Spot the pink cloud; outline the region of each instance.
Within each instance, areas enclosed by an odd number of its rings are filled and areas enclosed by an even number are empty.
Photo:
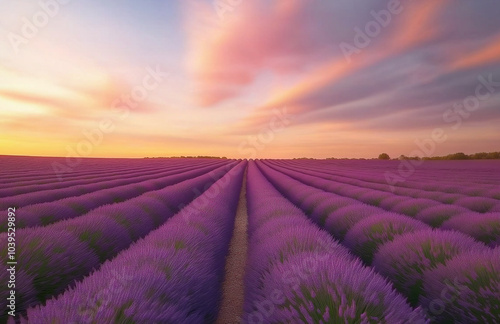
[[[321,7],[330,6],[310,1],[288,0],[279,0],[270,4],[264,1],[244,1],[234,7],[233,12],[225,12],[224,19],[220,18],[210,2],[190,1],[186,8],[186,27],[189,38],[189,55],[186,63],[191,74],[199,85],[200,105],[209,106],[238,95],[242,89],[252,83],[263,70],[279,74],[291,74],[302,71],[306,66],[314,66],[317,61],[325,58],[325,45],[332,41],[330,32],[326,29],[321,32],[318,23],[322,20],[328,24],[332,24],[321,11]],[[232,91],[220,90],[229,87],[234,89]]]
[[[373,39],[373,46],[363,55],[356,56],[357,66],[349,66],[338,46],[343,41],[352,41],[355,27],[364,27],[368,21],[373,20],[371,9],[381,10],[387,7],[387,1],[372,1],[363,11],[346,1],[335,2],[294,0],[261,1],[243,1],[224,13],[224,20],[219,17],[211,2],[190,0],[185,7],[186,25],[189,52],[186,63],[192,77],[196,80],[198,92],[198,104],[202,106],[211,106],[239,95],[265,70],[280,75],[298,76],[309,70],[310,75],[304,75],[304,81],[284,92],[298,94],[313,91],[317,88],[341,78],[346,74],[374,63],[389,56],[411,49],[436,37],[441,32],[436,25],[437,16],[449,1],[445,0],[424,0],[410,4],[404,3],[403,13],[392,18],[395,22],[377,39]],[[385,46],[382,50],[376,47],[381,45]],[[277,94],[279,98],[286,94]]]
[[[490,63],[500,62],[500,35],[495,37],[484,45],[484,46],[471,52],[458,56],[455,60],[451,62],[450,67],[451,70],[460,69],[465,69],[489,64]]]
[[[270,111],[277,107],[287,107],[290,112],[297,115],[328,107],[341,100],[328,98],[322,102],[321,95],[325,88],[334,88],[344,82],[346,78],[357,74],[361,74],[375,66],[402,55],[440,37],[443,33],[438,24],[439,16],[450,0],[423,0],[409,6],[397,17],[393,18],[394,22],[389,26],[391,30],[385,35],[383,42],[374,44],[370,47],[361,51],[349,62],[342,56],[318,63],[317,67],[303,76],[301,80],[294,85],[282,91],[276,93],[270,98],[238,126],[251,129],[256,127],[269,119]],[[371,93],[370,89],[353,89],[354,91]],[[378,84],[374,83],[372,88],[377,90]]]

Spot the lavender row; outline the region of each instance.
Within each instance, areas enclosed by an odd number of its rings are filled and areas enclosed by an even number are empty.
[[[0,197],[12,197],[18,195],[27,194],[44,190],[67,189],[73,187],[85,188],[85,186],[105,182],[110,183],[121,180],[129,183],[133,183],[137,177],[141,181],[154,177],[155,174],[167,172],[174,172],[185,168],[187,166],[179,165],[177,166],[163,166],[159,168],[149,168],[145,170],[129,171],[109,176],[107,175],[94,178],[95,177],[65,181],[59,181],[41,185],[37,184],[33,184],[25,186],[16,186],[13,188],[0,189]],[[199,164],[193,164],[189,167],[195,167]],[[201,163],[199,166],[211,165]]]
[[[488,213],[484,214],[472,213],[464,208],[451,205],[435,205],[431,207],[435,202],[419,199],[401,199],[397,197],[384,200],[379,207],[363,203],[358,200],[328,192],[305,184],[260,162],[259,164],[276,185],[295,203],[313,217],[317,223],[336,235],[339,239],[343,239],[350,226],[362,219],[375,214],[384,214],[389,210],[399,215],[405,215],[416,219],[434,227],[457,230],[470,235],[476,239],[493,247],[497,246],[500,240],[500,217],[498,213]],[[461,224],[466,220],[467,227]],[[482,230],[486,225],[487,229]]]
[[[15,177],[4,185],[9,188],[25,186],[46,184],[61,185],[68,182],[95,179],[102,181],[104,178],[108,178],[114,176],[118,176],[133,175],[137,173],[143,173],[151,171],[155,171],[159,172],[171,169],[181,169],[188,164],[192,166],[203,166],[216,161],[198,160],[193,160],[189,161],[181,160],[181,161],[165,159],[164,162],[159,161],[155,163],[151,163],[146,160],[140,164],[133,167],[129,166],[125,168],[124,166],[130,162],[122,162],[123,165],[118,165],[113,167],[101,168],[97,169],[92,167],[88,168],[84,168],[81,172],[65,174],[61,179],[58,178],[56,173],[52,170],[50,174],[41,176],[33,175],[28,175],[20,176]],[[5,189],[2,185],[1,189]]]
[[[397,173],[404,168],[412,173],[406,175],[407,181],[400,183],[401,187],[417,185],[417,187],[429,190],[451,186],[462,185],[470,182],[472,178],[474,183],[487,186],[496,184],[500,179],[498,172],[500,168],[499,160],[481,161],[427,161],[423,163],[416,161],[365,161],[361,160],[341,161],[336,161],[319,160],[315,161],[290,161],[289,165],[296,165],[314,168],[335,174],[344,175],[354,175],[355,178],[360,178],[372,182],[386,183],[386,172],[393,172]],[[414,170],[410,169],[413,164]],[[440,181],[436,180],[438,175]],[[440,183],[441,179],[444,183]]]
[[[26,193],[33,191],[33,187],[38,186],[42,188],[61,188],[67,185],[65,184],[73,185],[86,184],[94,181],[112,180],[121,177],[125,178],[134,176],[134,174],[149,174],[156,171],[157,172],[162,170],[164,168],[152,167],[140,167],[135,170],[128,169],[124,170],[109,169],[105,170],[101,173],[96,173],[91,169],[80,176],[71,177],[67,176],[61,181],[58,179],[57,174],[53,172],[51,176],[50,174],[40,181],[36,176],[31,175],[27,177],[17,177],[10,183],[5,182],[0,189],[0,196],[5,197],[11,195]],[[171,166],[166,166],[166,170]]]
[[[29,173],[27,169],[21,175],[5,174],[2,178],[2,183],[0,186],[0,190],[24,186],[35,185],[53,184],[72,181],[81,180],[99,179],[103,177],[108,177],[118,175],[128,175],[130,174],[151,171],[159,169],[158,166],[151,166],[146,164],[142,166],[134,168],[126,167],[117,167],[101,169],[90,168],[76,174],[70,175],[69,174],[64,177],[62,181],[59,180],[56,173],[51,169],[52,172],[48,174]]]
[[[132,184],[160,177],[177,174],[179,170],[169,170],[152,172],[145,175],[143,174],[137,174],[136,176],[124,179],[120,178],[113,180],[107,180],[98,182],[92,181],[90,183],[71,186],[61,188],[42,190],[41,188],[36,191],[4,198],[3,197],[0,203],[0,209],[6,209],[12,207],[20,208],[26,206],[34,204],[48,202],[89,193],[99,190],[110,188],[123,185]],[[187,171],[191,169],[195,169],[198,167],[190,167],[181,169]],[[222,165],[227,163],[219,163],[215,165]]]
[[[18,289],[16,310],[21,311],[32,305],[42,302],[48,298],[62,292],[65,288],[97,268],[99,264],[111,258],[134,242],[162,224],[182,207],[190,202],[200,193],[205,191],[217,180],[233,167],[234,163],[225,168],[157,191],[152,191],[123,203],[101,207],[83,216],[59,222],[48,226],[23,229],[16,232],[17,258],[23,262],[18,264],[18,272],[24,274],[23,287]],[[0,236],[2,257],[7,255],[7,234],[3,232]],[[7,290],[1,290],[0,295],[0,307],[5,308]],[[0,272],[1,282],[6,282],[7,271]]]
[[[0,156],[0,182],[14,182],[40,178],[49,179],[58,181],[54,165],[69,167],[64,174],[63,181],[79,176],[91,176],[95,173],[100,173],[104,175],[109,172],[118,171],[128,172],[133,170],[161,168],[167,164],[182,164],[187,161],[183,159],[104,159],[84,158],[78,161],[73,158],[50,158],[28,157]]]
[[[426,199],[415,199],[389,194],[382,194],[374,190],[359,188],[346,188],[336,183],[322,179],[314,178],[309,179],[307,176],[299,173],[280,169],[284,173],[309,185],[345,196],[351,197],[368,204],[390,211],[407,215],[422,221],[432,226],[447,229],[454,229],[468,234],[481,241],[494,247],[500,245],[500,213],[496,212],[480,213],[471,211],[465,208],[467,206],[471,208],[480,209],[481,206],[491,206],[478,204],[477,202],[491,201],[486,198],[473,197],[469,197],[461,201],[463,206],[440,204],[434,201]],[[493,210],[499,209],[500,203]]]
[[[425,198],[416,199],[384,191],[361,187],[356,185],[351,185],[308,175],[302,172],[299,172],[279,167],[272,166],[277,170],[295,178],[304,183],[345,196],[348,196],[362,201],[372,205],[379,206],[389,210],[393,206],[393,202],[399,203],[407,200],[411,206],[398,211],[414,217],[420,211],[425,208],[437,206],[443,203],[464,208],[473,211],[482,213],[489,212],[500,212],[500,201],[496,199],[485,197],[474,197],[454,195],[443,193],[437,196],[434,194],[426,195],[431,199]]]
[[[491,205],[496,205],[499,203],[500,193],[498,186],[491,186],[487,188],[481,188],[476,186],[470,187],[471,186],[448,187],[446,191],[427,190],[419,188],[412,188],[393,186],[383,183],[376,183],[355,178],[344,175],[333,175],[329,173],[315,172],[310,168],[304,167],[300,168],[294,167],[283,167],[287,169],[300,172],[300,173],[336,182],[342,184],[351,185],[358,189],[362,188],[366,190],[372,189],[376,189],[380,197],[384,197],[391,193],[402,196],[406,196],[416,198],[424,198],[434,200],[443,203],[452,203],[458,200],[468,201],[467,197],[472,201],[477,200],[479,195],[481,195],[481,200],[486,202]],[[279,163],[272,163],[273,166]]]
[[[100,190],[79,196],[43,203],[31,205],[18,209],[16,215],[16,225],[17,229],[38,226],[45,226],[61,220],[73,218],[84,214],[98,207],[106,204],[119,203],[143,194],[149,191],[158,190],[164,187],[178,183],[201,175],[216,169],[216,166],[200,167],[193,170],[170,175],[163,177],[159,177],[141,182]],[[5,232],[7,228],[7,218],[0,221],[0,231]]]
[[[57,177],[53,170],[54,169],[49,169],[44,172],[31,171],[30,169],[19,166],[17,172],[10,171],[10,172],[3,170],[0,174],[0,189],[12,188],[12,187],[29,185],[38,184],[38,185],[43,184],[59,182]],[[99,169],[89,168],[75,174],[68,175],[63,178],[63,181],[68,181],[75,180],[87,177],[101,177],[104,175],[111,175],[129,172],[133,168],[124,166],[105,169]],[[138,171],[146,171],[153,168],[150,166],[144,166],[135,169]]]
[[[26,157],[4,156],[0,156],[0,165],[1,171],[0,176],[0,180],[8,182],[14,182],[18,180],[28,179],[32,177],[37,177],[54,178],[53,163],[58,163],[70,165],[72,161],[63,158],[41,159],[37,157]],[[115,170],[120,169],[124,171],[139,167],[144,167],[144,163],[140,163],[140,165],[129,163],[130,160],[110,159],[83,159],[87,163],[82,163],[79,168],[73,170],[68,176],[80,174],[89,174],[94,171],[97,172],[114,169]],[[100,162],[88,163],[89,160],[99,161]],[[149,162],[146,166],[150,166]],[[45,160],[45,163],[40,162]]]
[[[248,172],[249,250],[245,282],[246,288],[244,310],[244,319],[246,323],[325,323],[350,322],[426,323],[426,320],[419,310],[414,310],[406,303],[404,298],[394,291],[390,283],[360,262],[351,255],[325,232],[319,229],[298,209],[279,194],[257,169],[254,162],[250,162]]]
[[[436,322],[470,323],[474,322],[489,323],[499,322],[500,274],[499,249],[493,250],[487,249],[456,232],[440,232],[422,228],[421,223],[404,216],[389,213],[371,216],[359,221],[347,232],[343,244],[370,264],[375,255],[373,266],[377,271],[389,277],[394,283],[398,290],[408,296],[410,301],[417,303],[427,310],[428,316]]]
[[[318,213],[310,212],[315,203],[309,198],[314,196],[314,190],[307,190],[306,186],[263,167],[269,178],[297,204],[309,212],[315,222],[324,227],[352,251],[357,254],[368,264],[372,263],[374,269],[391,280],[398,291],[405,295],[413,306],[421,305],[425,307],[431,319],[459,319],[464,317],[455,308],[442,305],[444,301],[438,297],[433,289],[435,285],[434,272],[437,268],[453,268],[455,258],[465,258],[474,259],[474,255],[488,255],[492,251],[482,244],[475,241],[470,237],[458,232],[433,230],[420,222],[400,214],[388,213],[377,214],[374,210],[363,208],[362,204],[353,205],[343,200],[330,200],[330,211],[335,210],[328,217],[324,223]],[[499,313],[492,310],[500,295],[497,284],[500,273],[495,273],[499,268],[492,267],[482,278],[475,277],[466,282],[462,281],[456,282],[448,289],[453,289],[452,296],[458,305],[465,305],[469,299],[476,300],[475,307],[484,306],[492,311],[477,317],[471,307],[467,318],[475,318],[475,322],[485,318],[492,322],[498,319]],[[459,286],[468,291],[468,296],[455,293]],[[475,286],[480,285],[486,282],[486,290],[470,290]],[[292,193],[293,191],[300,192],[302,197]],[[478,268],[484,267],[482,263],[478,263]],[[321,196],[321,192],[316,191],[316,196]],[[436,309],[436,304],[440,305],[441,309]]]
[[[242,162],[184,209],[162,226],[121,253],[113,260],[105,263],[100,269],[57,298],[47,301],[46,305],[29,309],[27,315],[29,323],[208,323],[216,320],[226,257],[232,233],[244,168],[246,163]],[[109,289],[110,282],[118,281],[113,290]]]
[[[306,164],[288,163],[281,163],[284,165],[299,167],[300,169],[310,171],[315,170],[322,173],[336,176],[349,181],[361,181],[365,184],[359,184],[362,186],[372,185],[381,190],[391,189],[391,184],[396,192],[416,194],[416,190],[420,190],[420,194],[427,192],[461,194],[472,196],[482,195],[500,200],[500,189],[497,184],[500,179],[494,181],[491,175],[500,172],[500,164],[496,162],[496,167],[485,173],[485,177],[490,181],[487,183],[475,183],[471,189],[470,184],[471,179],[476,182],[480,176],[476,170],[467,173],[471,174],[463,180],[458,181],[450,179],[446,180],[446,171],[442,169],[433,169],[436,164],[431,164],[433,168],[421,170],[422,164],[408,177],[408,169],[404,170],[400,173],[397,169],[409,161],[398,162],[391,167],[385,162],[384,167],[378,170],[371,169],[367,172],[363,172],[359,167],[362,165],[369,166],[377,162],[371,161],[357,161],[351,163],[355,166],[351,173],[344,170],[330,167],[324,168],[316,168],[317,163],[310,162]],[[465,177],[466,170],[457,170],[449,175],[454,178],[460,173]],[[401,180],[401,174],[406,176]],[[454,166],[458,161],[453,161]],[[434,180],[437,178],[441,179],[438,181]]]
[[[383,209],[413,217],[418,220],[437,228],[455,230],[468,234],[476,239],[493,247],[500,246],[500,213],[496,212],[480,213],[471,211],[465,207],[476,209],[480,209],[481,205],[489,208],[490,204],[483,205],[474,203],[483,201],[483,198],[475,197],[471,197],[461,200],[462,206],[442,204],[436,204],[435,202],[425,199],[407,199],[393,195],[383,195],[373,190],[368,190],[361,191],[351,191],[349,196],[370,205],[379,206]],[[340,190],[330,190],[336,185],[325,180],[308,180],[306,176],[295,173],[293,177],[298,177],[305,182],[317,185],[315,187],[321,187],[330,191],[338,192]],[[349,192],[349,188],[344,188],[340,191],[344,196]],[[486,201],[491,202],[491,200],[484,198]],[[494,210],[500,209],[497,206]]]

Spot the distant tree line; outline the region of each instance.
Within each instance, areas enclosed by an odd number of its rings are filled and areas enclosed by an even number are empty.
[[[208,156],[175,156],[171,157],[145,157],[145,159],[159,159],[176,158],[184,158],[203,159],[227,159],[227,157]]]
[[[461,152],[460,153],[448,154],[450,155],[436,157],[422,158],[425,160],[473,160],[494,159],[500,159],[500,152],[486,152],[476,153],[468,155]]]
[[[468,155],[461,152],[457,153],[451,154],[445,156],[427,157],[422,158],[418,156],[409,157],[409,156],[402,155],[398,158],[391,159],[393,160],[472,160],[495,159],[500,159],[500,152],[486,152],[476,153]],[[155,159],[178,158],[208,159],[227,159],[227,157],[209,156],[174,156],[172,157],[145,157],[145,159]],[[363,158],[338,158],[332,157],[330,158],[326,158],[326,160],[368,160]],[[386,153],[383,153],[378,156],[378,160],[391,160],[390,156]],[[293,160],[316,160],[318,159],[305,157],[301,157],[299,158],[293,158]]]
[[[410,156],[401,155],[397,160],[473,160],[496,159],[500,159],[500,152],[486,152],[476,153],[468,155],[462,152],[451,154],[445,156],[427,157],[422,158],[418,156],[408,157]],[[389,160],[390,158],[385,152],[379,155],[378,159]]]

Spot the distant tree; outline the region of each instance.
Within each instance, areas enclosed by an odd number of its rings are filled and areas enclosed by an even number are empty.
[[[399,158],[399,160],[420,160],[422,159],[418,156],[409,156],[401,155]]]
[[[446,157],[446,159],[451,160],[465,160],[469,159],[469,156],[461,152],[458,153],[452,154],[451,154]]]
[[[383,160],[390,160],[390,156],[386,153],[383,153],[379,155],[378,159]]]
[[[489,152],[487,158],[490,159],[500,159],[500,152]]]
[[[488,159],[488,153],[484,152],[479,152],[481,153],[477,153],[470,155],[471,160],[472,159]]]

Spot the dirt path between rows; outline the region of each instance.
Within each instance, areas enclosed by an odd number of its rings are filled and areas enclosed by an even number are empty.
[[[223,286],[223,295],[218,318],[215,324],[232,324],[241,323],[240,319],[243,312],[244,292],[244,283],[245,267],[247,255],[247,220],[246,181],[246,170],[243,182],[236,214],[234,231],[230,244],[229,254],[226,260],[225,270],[226,270]]]

